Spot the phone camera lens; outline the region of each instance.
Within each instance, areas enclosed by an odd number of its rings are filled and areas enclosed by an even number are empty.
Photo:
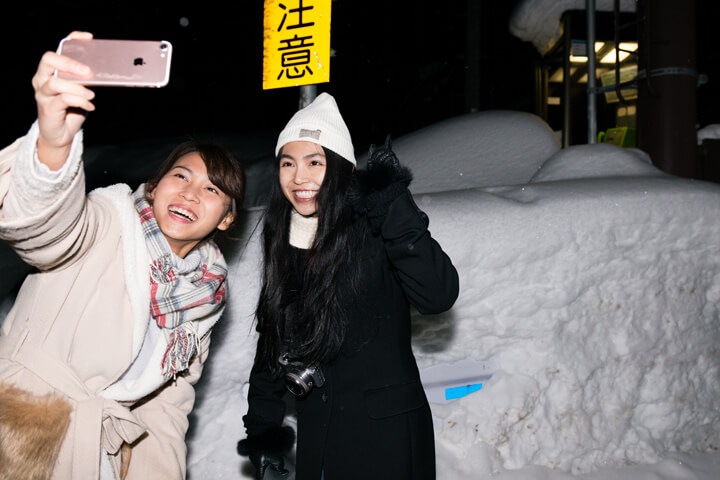
[[[161,50],[165,50],[167,49],[167,45],[165,44],[161,44],[160,48]]]

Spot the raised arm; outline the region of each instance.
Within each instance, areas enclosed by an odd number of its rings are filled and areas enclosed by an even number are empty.
[[[389,137],[384,146],[371,149],[366,172],[358,172],[359,194],[353,199],[354,207],[367,215],[373,234],[382,236],[389,259],[394,267],[408,300],[423,314],[441,313],[452,307],[458,295],[459,283],[457,271],[449,258],[428,231],[429,218],[416,205],[407,187],[412,179],[411,172],[400,164],[390,145]]]
[[[53,72],[57,69],[82,73],[85,67],[75,61],[48,51],[42,58],[32,81],[37,103],[38,119],[26,136],[0,152],[0,237],[6,240],[26,262],[41,269],[48,269],[60,264],[82,251],[84,244],[90,241],[89,228],[92,223],[92,216],[88,216],[85,207],[85,188],[81,162],[82,136],[80,130],[87,112],[95,109],[89,100],[94,93],[84,87],[55,77]],[[76,32],[70,35],[74,38],[92,38],[90,34]]]
[[[94,92],[81,85],[64,80],[55,76],[55,71],[65,71],[86,76],[90,71],[88,67],[72,59],[53,52],[47,52],[43,55],[32,81],[37,106],[39,133],[37,145],[38,160],[52,170],[59,170],[67,159],[73,139],[82,126],[88,112],[94,111],[95,107],[90,101],[94,98]],[[68,38],[91,39],[93,34],[85,32],[72,32]]]

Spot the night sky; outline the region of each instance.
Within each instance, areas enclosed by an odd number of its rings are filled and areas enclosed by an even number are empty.
[[[3,34],[11,59],[3,71],[5,113],[2,128],[3,144],[24,133],[36,114],[30,81],[43,51],[55,49],[59,40],[71,30],[89,30],[98,38],[163,39],[173,42],[174,50],[170,84],[160,89],[96,88],[96,108],[85,124],[86,143],[114,143],[147,136],[183,135],[209,131],[245,132],[249,130],[268,129],[279,132],[298,105],[298,88],[262,91],[262,1],[226,2],[208,0],[200,2],[173,1],[160,6],[106,5],[88,1],[52,2],[49,9],[21,9],[20,17],[12,16],[12,24],[23,26],[23,33]],[[466,71],[465,66],[466,2],[414,2],[413,8],[392,6],[392,2],[344,0],[333,2],[331,44],[337,55],[331,59],[331,82],[318,85],[318,90],[334,94],[360,151],[370,142],[381,142],[387,133],[397,136],[425,125],[465,112]],[[532,109],[532,61],[537,54],[531,45],[508,34],[507,25],[514,2],[482,3],[482,67],[481,108]]]
[[[262,1],[222,2],[216,0],[167,2],[163,3],[75,1],[34,2],[19,6],[19,13],[6,13],[3,34],[6,57],[2,78],[3,96],[2,141],[4,145],[25,132],[36,116],[30,79],[44,50],[54,50],[59,40],[71,30],[89,30],[98,38],[169,40],[174,44],[173,64],[169,86],[161,89],[96,88],[96,108],[85,124],[85,144],[116,144],[143,138],[193,135],[207,132],[250,133],[257,131],[279,132],[298,106],[298,88],[262,91]],[[440,120],[467,112],[470,107],[467,92],[467,1],[432,2],[414,1],[411,8],[397,2],[340,0],[333,2],[331,44],[337,55],[331,59],[331,83],[318,84],[318,90],[334,94],[353,136],[357,151],[364,151],[371,142],[381,142],[388,133],[395,137]],[[479,109],[534,110],[534,64],[542,59],[533,46],[509,34],[508,21],[517,1],[480,1],[478,22],[480,43],[478,96],[474,106]],[[709,18],[717,18],[717,2],[698,3],[698,70],[717,69],[718,61]],[[711,74],[710,82],[699,91],[699,120],[702,124],[720,122],[717,81]]]

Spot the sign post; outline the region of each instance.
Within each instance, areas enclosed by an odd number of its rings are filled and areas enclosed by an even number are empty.
[[[316,89],[315,84],[329,82],[330,70],[330,22],[331,0],[264,0],[263,90],[298,86],[305,90],[301,96],[301,107],[313,100]]]

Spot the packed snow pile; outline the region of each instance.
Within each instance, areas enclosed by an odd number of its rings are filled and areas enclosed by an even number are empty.
[[[539,170],[545,160],[560,150],[560,143],[548,125],[533,114],[517,111],[486,111],[457,116],[426,127],[393,140],[392,147],[401,161],[412,168],[414,176],[410,189],[414,193],[426,193],[482,187],[525,183]],[[361,167],[365,162],[366,154],[360,154],[358,160]]]
[[[705,477],[679,469],[720,447],[720,412],[715,405],[720,395],[720,245],[720,185],[667,176],[655,168],[644,153],[603,144],[578,146],[560,150],[552,131],[536,117],[520,112],[482,112],[454,118],[394,140],[393,146],[402,162],[412,168],[415,176],[411,189],[419,206],[430,216],[430,230],[458,267],[461,283],[460,296],[451,311],[437,316],[414,315],[414,348],[422,372],[446,372],[447,388],[468,375],[456,365],[494,364],[493,376],[482,381],[482,388],[458,399],[433,403],[439,480],[481,478],[496,471],[509,480],[548,478],[546,466],[560,477],[634,464],[648,465],[665,478],[718,478],[717,456],[695,465],[717,464]],[[230,269],[231,294],[226,314],[213,333],[211,356],[199,385],[188,438],[188,476],[191,480],[253,478],[249,463],[234,452],[237,441],[244,436],[247,382],[255,351],[253,314],[260,287],[259,205],[271,176],[273,134],[261,140],[236,139],[237,155],[248,160],[249,199],[238,241],[223,242]],[[114,164],[107,149],[86,160],[89,181],[106,183],[129,169],[123,153]],[[0,310],[9,310],[15,277],[24,275],[16,257],[0,250],[0,264],[6,265]],[[660,478],[656,476],[638,477],[636,468],[623,477],[614,472],[604,478]],[[138,165],[151,160],[138,154]],[[141,151],[155,151],[156,147],[142,145]],[[148,175],[139,169],[137,182]],[[291,407],[287,422],[294,424]]]
[[[720,139],[720,124],[710,124],[698,130],[697,135],[697,143],[700,147],[705,139],[709,139],[713,140]]]
[[[396,139],[397,156],[415,172],[414,195],[419,206],[429,214],[431,231],[459,268],[461,293],[452,310],[437,316],[414,315],[414,347],[421,370],[454,363],[493,360],[499,368],[478,392],[444,403],[433,403],[439,480],[458,480],[536,465],[576,474],[614,466],[654,463],[671,452],[714,452],[720,445],[720,413],[715,404],[720,395],[720,314],[720,186],[668,176],[655,169],[644,154],[607,145],[586,145],[562,150],[537,148],[539,158],[508,154],[502,162],[482,161],[482,151],[529,152],[526,142],[549,142],[533,135],[520,136],[509,127],[506,136],[493,135],[493,144],[477,147],[477,162],[463,160],[462,182],[441,192],[431,187],[433,180],[446,187],[459,177],[454,161],[469,152],[462,140],[445,135]],[[214,332],[212,357],[198,388],[198,398],[188,438],[190,479],[251,477],[249,464],[234,453],[235,443],[244,436],[241,416],[246,412],[247,381],[255,349],[253,311],[258,294],[260,251],[257,232],[251,236],[262,211],[255,207],[246,212],[244,232],[229,256],[233,294],[223,324]],[[465,117],[463,122],[487,122],[494,113]],[[513,173],[511,181],[501,181],[503,168]],[[497,121],[513,115],[498,111]],[[498,179],[495,186],[487,186],[486,178]],[[448,384],[452,386],[452,368],[448,369]],[[472,189],[472,179],[484,186]]]
[[[580,473],[611,465],[655,462],[667,451],[710,451],[720,445],[720,413],[716,408],[720,360],[716,349],[719,337],[720,251],[713,239],[719,234],[720,188],[668,178],[627,178],[551,182],[459,192],[444,198],[419,199],[431,217],[433,231],[460,269],[462,294],[452,311],[438,318],[417,317],[416,353],[421,366],[452,362],[465,357],[499,359],[500,368],[481,391],[435,408],[440,478],[470,478],[471,473],[510,469],[535,464]],[[470,213],[466,204],[474,207],[476,221],[465,220],[465,227],[445,236],[440,232]]]

